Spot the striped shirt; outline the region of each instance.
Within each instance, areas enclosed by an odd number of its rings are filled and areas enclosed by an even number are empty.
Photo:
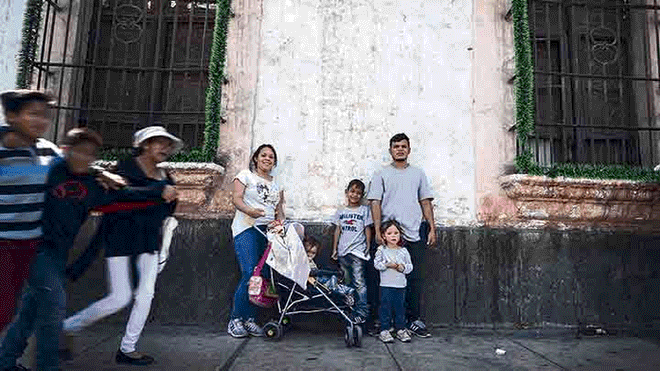
[[[0,140],[0,239],[19,240],[33,239],[42,237],[41,223],[45,186],[50,166],[55,158],[61,157],[61,150],[50,141],[40,138],[32,147],[5,148]]]

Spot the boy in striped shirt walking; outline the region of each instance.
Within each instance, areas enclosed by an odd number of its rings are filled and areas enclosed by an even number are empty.
[[[0,331],[11,322],[15,309],[16,297],[28,275],[30,263],[42,238],[41,222],[46,180],[52,160],[61,156],[61,152],[56,145],[49,141],[41,138],[50,126],[52,98],[49,94],[40,91],[16,90],[0,94],[0,98],[5,113],[7,125],[0,127],[0,266],[2,270],[0,277]]]

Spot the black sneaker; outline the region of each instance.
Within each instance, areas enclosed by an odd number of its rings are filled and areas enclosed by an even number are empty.
[[[373,337],[379,337],[380,335],[380,327],[378,324],[374,324],[374,325],[369,327],[367,330],[367,334]]]
[[[415,335],[421,338],[427,338],[431,336],[430,332],[427,329],[425,324],[420,320],[416,320],[409,325],[409,330]]]
[[[116,354],[115,361],[119,364],[142,365],[148,365],[154,363],[154,358],[152,357],[138,352],[124,353],[119,349]]]

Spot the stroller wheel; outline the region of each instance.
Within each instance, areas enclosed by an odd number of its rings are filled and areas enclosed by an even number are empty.
[[[281,323],[285,330],[289,328],[291,325],[291,321],[290,317],[285,317],[287,316],[283,317]]]
[[[354,345],[354,338],[353,334],[354,330],[354,325],[350,324],[345,327],[345,332],[344,336],[346,345],[348,347],[350,347]]]
[[[282,329],[280,325],[278,323],[274,322],[269,322],[265,324],[263,328],[266,339],[271,340],[277,340],[281,338],[282,334]]]
[[[356,347],[361,347],[363,334],[362,327],[359,325],[355,325],[353,328],[353,345]]]

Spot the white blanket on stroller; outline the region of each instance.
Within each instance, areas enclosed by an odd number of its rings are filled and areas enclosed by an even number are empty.
[[[290,279],[306,290],[307,281],[310,271],[308,259],[301,238],[298,233],[296,223],[292,223],[286,227],[284,237],[276,233],[268,232],[267,237],[271,245],[271,249],[266,261],[267,264],[280,274]]]

